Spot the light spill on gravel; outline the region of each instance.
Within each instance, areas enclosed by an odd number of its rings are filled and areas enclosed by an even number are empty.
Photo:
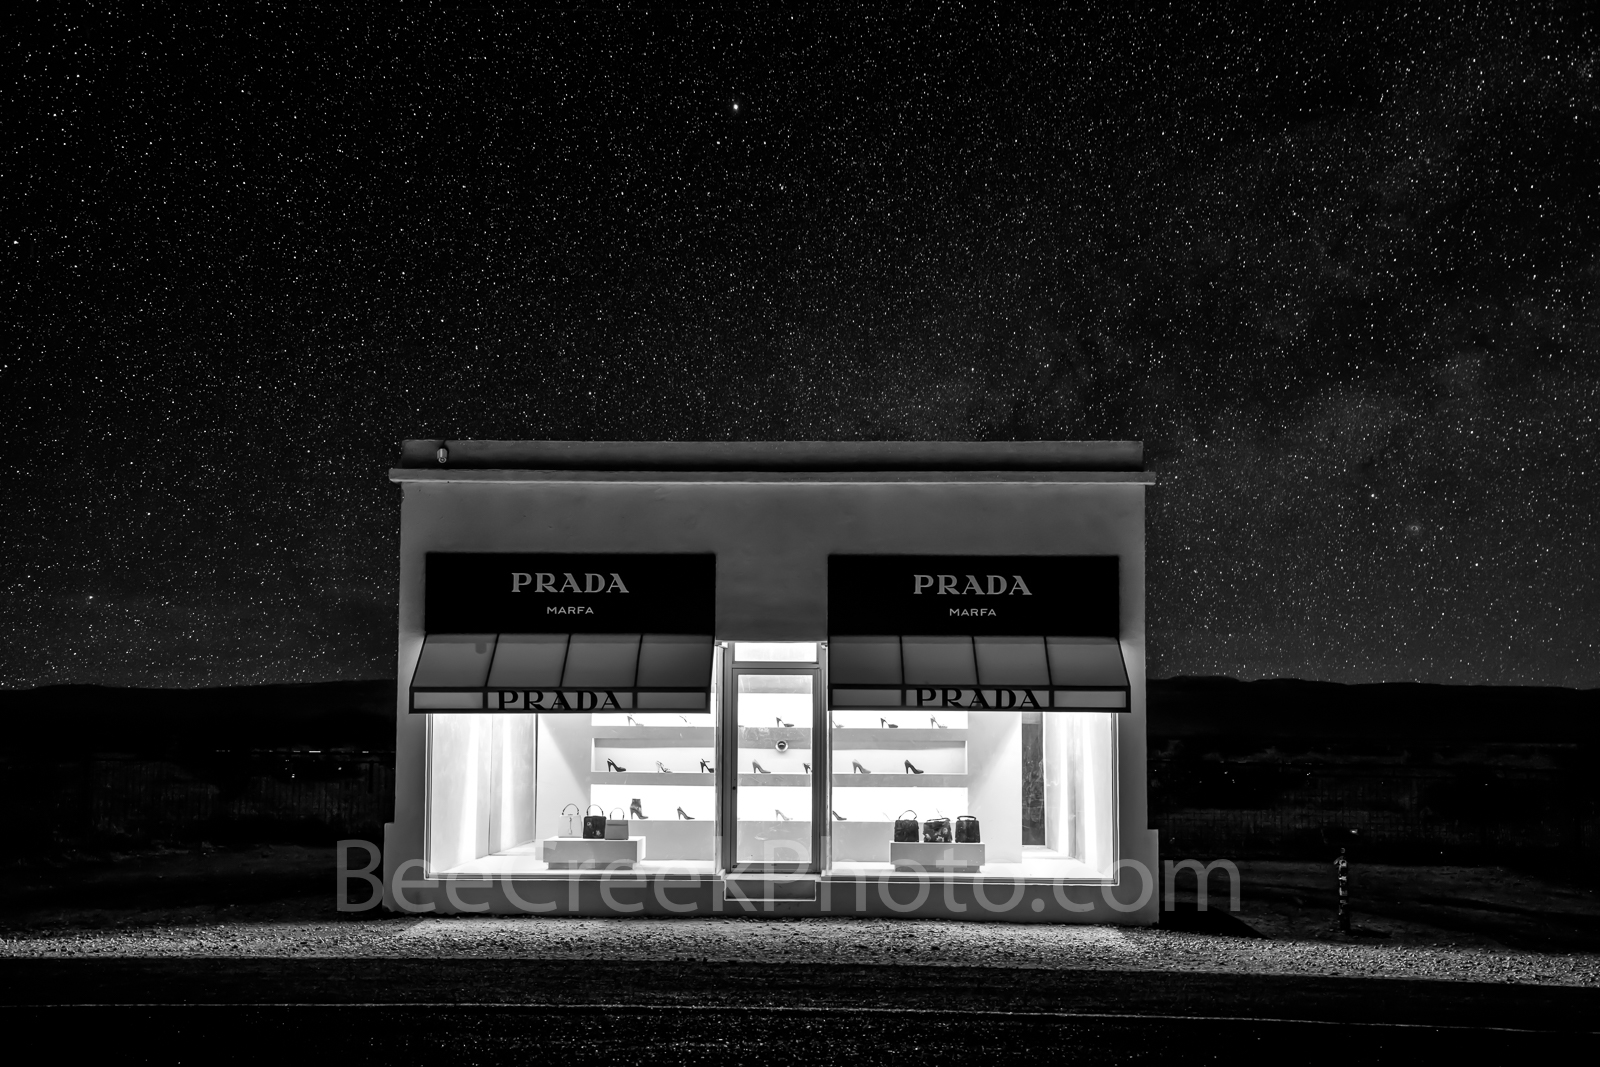
[[[204,957],[574,959],[670,960],[800,964],[807,963],[1190,971],[1600,986],[1600,955],[1308,941],[1240,939],[1139,928],[874,920],[680,920],[534,919],[485,917],[358,922],[230,923],[30,934],[0,938],[0,958]]]

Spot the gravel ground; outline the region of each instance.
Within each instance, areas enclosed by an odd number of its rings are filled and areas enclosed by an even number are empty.
[[[1600,954],[1521,952],[1468,947],[1226,937],[1141,928],[847,919],[768,921],[748,919],[556,919],[465,917],[457,918],[354,919],[342,921],[169,923],[107,929],[33,929],[0,936],[0,959],[166,958],[170,959],[323,958],[622,960],[806,965],[810,963],[1216,973],[1410,979],[1600,987]]]

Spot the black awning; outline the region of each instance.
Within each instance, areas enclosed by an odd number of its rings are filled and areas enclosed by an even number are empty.
[[[616,709],[709,712],[713,651],[711,636],[639,633],[576,633],[504,634],[428,634],[411,682],[409,703],[411,712],[586,712]]]
[[[917,635],[835,636],[828,645],[830,707],[839,710],[902,707],[937,707],[970,710],[1087,710],[1129,711],[1129,680],[1118,640],[1107,637]]]

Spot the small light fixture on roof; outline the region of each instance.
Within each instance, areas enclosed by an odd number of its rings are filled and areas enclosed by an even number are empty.
[[[437,462],[441,465],[447,464],[449,459],[449,450],[446,443],[442,442],[436,452]]]

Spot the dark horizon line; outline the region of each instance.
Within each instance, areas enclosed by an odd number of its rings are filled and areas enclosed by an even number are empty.
[[[1530,690],[1585,694],[1600,694],[1600,687],[1583,687],[1505,683],[1422,682],[1411,680],[1387,680],[1375,682],[1343,682],[1321,679],[1277,676],[1254,678],[1240,678],[1228,675],[1179,675],[1147,679],[1146,684],[1187,683],[1199,684],[1224,683],[1247,685],[1295,684],[1357,688],[1412,686],[1425,688],[1485,690]],[[273,689],[307,689],[325,686],[371,684],[399,684],[395,676],[362,678],[331,678],[308,682],[274,682],[187,686],[144,686],[86,682],[57,683],[27,687],[15,687],[0,683],[0,695],[38,693],[50,691],[94,689],[135,693],[194,693],[214,691]]]

